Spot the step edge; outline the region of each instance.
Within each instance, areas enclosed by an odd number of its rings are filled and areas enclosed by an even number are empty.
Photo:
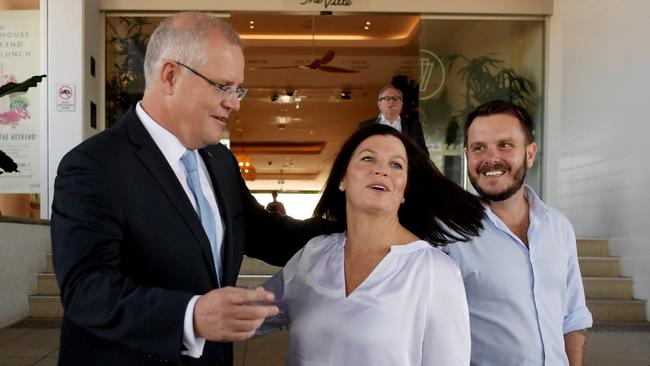
[[[625,300],[603,299],[586,299],[586,303],[606,304],[622,303],[631,304],[641,304],[645,305],[647,301],[646,300],[632,299]]]
[[[35,294],[33,295],[29,295],[29,298],[32,299],[55,299],[60,300],[60,296],[56,295],[49,295]]]
[[[237,278],[269,278],[273,277],[273,275],[265,274],[241,274],[237,276],[239,277]]]

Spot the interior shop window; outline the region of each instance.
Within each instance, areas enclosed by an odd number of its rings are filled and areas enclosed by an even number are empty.
[[[128,110],[130,106],[141,99],[144,91],[144,70],[143,63],[148,41],[155,28],[165,18],[161,17],[122,17],[106,16],[106,29],[105,52],[106,58],[105,83],[106,128],[113,126]]]
[[[524,107],[531,113],[535,126],[535,139],[541,149],[543,98],[543,20],[453,20],[431,19],[423,17],[421,21],[420,44],[420,68],[419,113],[428,146],[433,160],[447,176],[465,187],[469,185],[466,175],[463,146],[464,123],[467,114],[480,104],[495,99],[504,99]],[[537,160],[532,170],[528,172],[527,183],[540,193],[543,150],[539,149]]]

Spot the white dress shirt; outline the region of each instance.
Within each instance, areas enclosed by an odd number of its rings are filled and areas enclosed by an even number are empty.
[[[472,365],[491,366],[553,366],[568,365],[563,335],[570,332],[587,328],[592,325],[592,316],[585,304],[585,296],[577,258],[576,241],[573,229],[569,221],[558,211],[546,206],[529,186],[525,186],[525,196],[529,204],[528,248],[486,205],[486,216],[483,220],[484,231],[470,242],[449,245],[447,251],[457,262],[462,273],[469,303],[472,341]]]
[[[401,116],[398,115],[395,121],[391,122],[386,119],[383,115],[379,115],[379,123],[382,124],[390,126],[401,132],[402,130],[401,120]]]
[[[136,114],[155,143],[160,150],[178,179],[195,210],[197,209],[197,204],[193,194],[187,182],[187,173],[180,159],[183,154],[188,150],[180,141],[177,137],[154,121],[144,110],[139,101],[136,106]],[[202,191],[208,202],[215,216],[217,232],[217,237],[216,244],[221,257],[223,252],[224,227],[212,185],[204,162],[200,155],[195,151],[194,152],[197,156],[199,176]],[[205,339],[196,337],[194,333],[193,324],[193,313],[195,304],[200,295],[196,295],[190,301],[187,306],[184,321],[184,328],[183,343],[187,349],[181,353],[194,358],[199,358],[202,354],[205,343]]]
[[[390,251],[368,276],[353,292],[346,296],[344,265],[345,232],[314,238],[290,260],[281,272],[262,286],[275,293],[281,313],[275,317],[267,318],[256,334],[261,335],[285,325],[291,325],[288,365],[372,365],[411,366],[430,365],[443,366],[468,365],[470,357],[470,342],[468,309],[460,271],[453,260],[427,242],[419,240],[408,244],[392,246]]]

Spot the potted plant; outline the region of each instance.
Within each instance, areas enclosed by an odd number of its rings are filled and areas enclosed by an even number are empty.
[[[466,64],[458,70],[458,74],[465,84],[465,91],[463,96],[465,101],[464,106],[455,117],[465,121],[466,116],[480,104],[497,99],[504,100],[528,109],[534,100],[534,89],[532,81],[520,75],[512,68],[505,67],[503,61],[496,58],[492,54],[471,59],[461,54],[456,54],[449,57],[449,70],[453,67],[454,63],[459,60]]]
[[[106,128],[112,127],[126,113],[130,106],[142,98],[145,86],[144,69],[144,59],[150,34],[144,29],[152,24],[147,17],[119,17],[119,23],[125,30],[117,30],[108,26],[110,33],[109,44],[114,47],[116,58],[113,68],[107,71],[106,92]]]
[[[496,99],[502,99],[530,110],[534,108],[535,91],[533,82],[517,73],[513,68],[505,66],[504,62],[492,54],[471,58],[461,54],[454,54],[442,58],[449,76],[454,70],[461,82],[462,94],[462,103],[459,107],[449,102],[449,91],[446,86],[437,98],[430,99],[422,103],[421,107],[424,114],[428,118],[421,118],[424,126],[428,129],[445,127],[446,131],[444,144],[454,145],[459,143],[462,129],[458,123],[464,122],[468,114],[481,104]]]

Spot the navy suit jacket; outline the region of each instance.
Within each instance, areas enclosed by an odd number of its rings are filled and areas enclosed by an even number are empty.
[[[207,342],[200,360],[181,356],[184,316],[187,304],[193,295],[206,293],[218,286],[209,242],[198,217],[175,174],[131,107],[120,123],[77,146],[64,157],[57,172],[51,222],[54,268],[61,291],[64,314],[62,323],[59,361],[61,365],[149,365],[164,364],[201,365],[232,365],[232,344]],[[251,195],[240,175],[236,160],[227,148],[219,143],[200,150],[214,188],[225,229],[222,279],[224,286],[235,286],[243,254],[281,266],[312,237],[334,231],[332,225],[317,219],[301,221],[266,211]]]
[[[403,118],[401,120],[402,133],[407,136],[418,146],[419,146],[426,155],[429,156],[429,152],[425,141],[422,129],[421,124],[418,120],[407,120]],[[374,117],[376,118],[369,119],[360,123],[359,128],[372,124],[381,122],[379,117]]]

